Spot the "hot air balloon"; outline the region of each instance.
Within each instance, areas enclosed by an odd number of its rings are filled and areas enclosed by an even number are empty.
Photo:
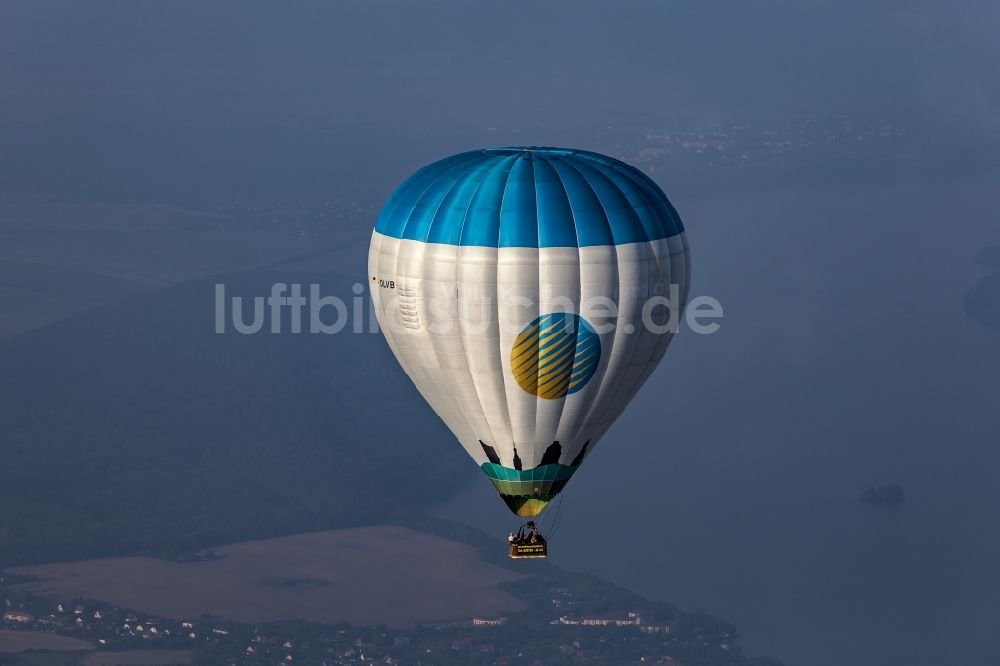
[[[680,218],[660,188],[640,170],[615,159],[589,151],[535,147],[515,147],[462,152],[419,169],[396,189],[378,215],[371,241],[368,265],[373,306],[382,331],[399,364],[517,516],[535,517],[558,495],[659,363],[677,328],[666,324],[686,303],[690,271],[688,245]]]

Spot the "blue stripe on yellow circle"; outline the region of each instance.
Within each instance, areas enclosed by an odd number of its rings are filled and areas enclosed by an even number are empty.
[[[510,356],[511,371],[520,387],[528,393],[546,399],[557,399],[580,390],[594,374],[600,361],[601,348],[600,339],[590,324],[584,318],[572,313],[550,313],[539,317],[522,330],[515,340]]]

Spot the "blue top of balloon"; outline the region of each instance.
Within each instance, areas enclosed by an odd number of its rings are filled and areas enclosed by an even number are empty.
[[[615,159],[589,151],[538,147],[513,147],[476,150],[455,155],[421,168],[400,185],[385,204],[376,221],[376,232],[395,238],[465,246],[542,248],[614,245],[662,239],[680,234],[684,229],[679,216],[659,186],[639,170]]]

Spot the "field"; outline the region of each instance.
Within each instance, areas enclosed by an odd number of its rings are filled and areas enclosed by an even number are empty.
[[[91,650],[95,647],[87,642],[68,637],[60,636],[49,633],[30,631],[16,631],[0,630],[0,654],[21,652],[29,650],[62,651],[74,651]]]
[[[0,339],[44,326],[89,309],[131,297],[161,287],[212,274],[238,271],[278,262],[316,249],[344,243],[342,238],[333,241],[330,236],[304,235],[277,225],[287,221],[288,215],[278,215],[274,225],[265,225],[244,215],[199,211],[158,204],[11,203],[0,201],[0,313]]]
[[[81,661],[81,666],[178,666],[192,663],[192,655],[189,651],[179,650],[131,650],[133,651],[98,652],[88,655]]]
[[[9,571],[41,579],[21,586],[34,593],[59,599],[88,598],[173,619],[196,618],[207,615],[248,623],[288,620],[305,620],[327,623],[346,621],[354,625],[383,624],[402,626],[515,612],[524,608],[523,603],[497,586],[524,577],[485,562],[471,546],[400,527],[378,526],[304,534],[213,548],[216,560],[182,563],[143,557],[112,558],[14,568]]]

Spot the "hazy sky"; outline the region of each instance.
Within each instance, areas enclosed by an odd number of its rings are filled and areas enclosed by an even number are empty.
[[[758,114],[870,110],[948,114],[967,122],[986,122],[1000,102],[996,71],[1000,50],[996,38],[1000,8],[989,0],[892,0],[885,2],[768,0],[472,3],[455,1],[219,2],[48,2],[9,0],[0,9],[0,96],[7,114],[27,119],[81,114],[139,122],[171,117],[176,121],[279,124],[307,122],[325,126],[371,122],[471,126],[557,126],[614,123],[709,114]]]

